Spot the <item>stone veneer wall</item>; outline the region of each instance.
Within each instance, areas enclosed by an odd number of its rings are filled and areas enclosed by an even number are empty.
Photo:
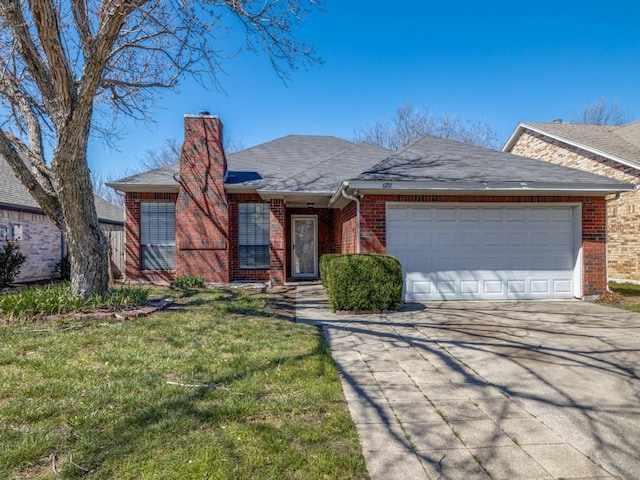
[[[49,221],[45,215],[34,213],[28,213],[9,210],[0,210],[0,232],[4,232],[4,228],[12,224],[22,224],[23,232],[22,240],[18,242],[21,252],[27,256],[26,260],[21,269],[20,273],[15,282],[26,282],[50,279],[55,276],[55,267],[62,257],[62,239],[61,232]],[[0,239],[0,245],[4,245],[4,239]]]
[[[607,237],[608,275],[609,279],[636,282],[640,282],[640,191],[621,193],[619,199],[609,201],[607,205]],[[640,170],[626,166],[612,160],[572,146],[536,132],[524,131],[511,149],[512,153],[605,176],[629,183],[640,184]]]

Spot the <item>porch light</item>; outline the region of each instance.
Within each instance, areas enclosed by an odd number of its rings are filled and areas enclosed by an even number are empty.
[[[314,205],[316,205],[312,202],[308,202],[307,204],[307,208],[314,208]]]

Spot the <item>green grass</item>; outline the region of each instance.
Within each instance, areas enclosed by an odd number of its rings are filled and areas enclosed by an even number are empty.
[[[624,296],[640,297],[640,285],[636,284],[628,283],[622,283],[610,282],[609,287],[612,291],[626,295]]]
[[[145,305],[147,301],[149,293],[148,289],[137,287],[110,287],[104,295],[94,295],[86,300],[72,294],[70,282],[64,283],[54,283],[49,285],[23,288],[7,294],[0,295],[0,324],[3,317],[13,320],[22,320],[45,316],[62,314],[90,309],[117,309]]]
[[[610,290],[622,295],[624,297],[620,303],[615,303],[611,305],[626,310],[636,312],[640,312],[640,285],[629,283],[622,283],[610,282],[609,285]]]
[[[90,478],[183,479],[200,478],[225,479],[357,479],[368,478],[354,426],[347,411],[338,376],[323,339],[315,328],[287,321],[286,311],[274,306],[281,298],[236,290],[187,291],[170,310],[132,321],[85,322],[44,322],[0,327],[0,478]]]

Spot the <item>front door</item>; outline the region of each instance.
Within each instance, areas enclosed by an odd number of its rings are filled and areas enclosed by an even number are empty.
[[[317,265],[317,216],[292,216],[292,277],[297,278],[315,278],[318,276]]]

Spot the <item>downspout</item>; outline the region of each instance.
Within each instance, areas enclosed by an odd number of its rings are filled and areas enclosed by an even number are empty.
[[[341,189],[341,193],[344,198],[351,200],[356,202],[356,235],[357,239],[356,248],[356,253],[359,254],[360,252],[361,235],[360,218],[360,199],[356,196],[352,196],[346,193],[346,189],[348,188],[348,184],[343,184]]]

